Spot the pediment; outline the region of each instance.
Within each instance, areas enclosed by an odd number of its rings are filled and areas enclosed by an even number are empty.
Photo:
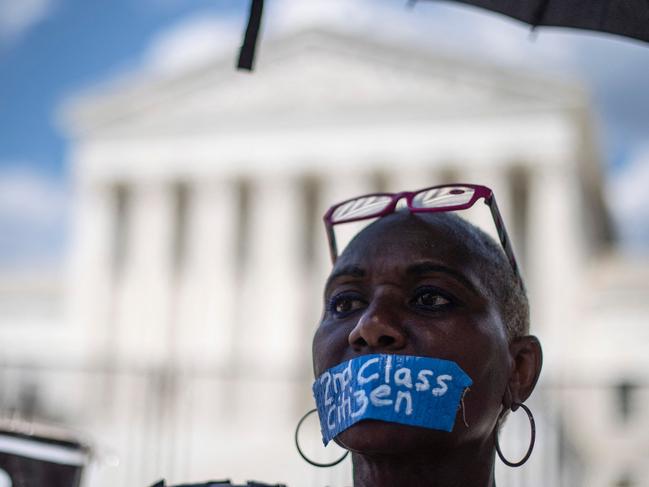
[[[419,50],[379,44],[368,40],[324,31],[306,31],[263,44],[256,70],[251,73],[235,71],[231,59],[217,59],[205,66],[169,79],[145,79],[105,94],[78,102],[72,114],[74,132],[90,132],[159,134],[236,128],[287,124],[324,123],[358,118],[375,121],[397,117],[467,116],[505,110],[535,110],[539,108],[558,107],[574,98],[574,88],[509,71]]]

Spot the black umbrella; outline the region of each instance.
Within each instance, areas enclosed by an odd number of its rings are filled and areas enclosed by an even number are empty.
[[[552,26],[574,28],[605,32],[649,42],[649,0],[451,0],[497,12],[527,23],[534,28],[538,26]],[[252,70],[255,47],[263,9],[263,0],[252,0],[249,21],[239,57],[238,69]],[[419,0],[410,0],[411,5]]]
[[[475,6],[500,13],[524,22],[534,26],[549,26],[573,28],[604,32],[637,39],[649,42],[649,0],[453,0],[458,2]]]

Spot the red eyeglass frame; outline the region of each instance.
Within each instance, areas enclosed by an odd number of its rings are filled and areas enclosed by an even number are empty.
[[[517,262],[512,249],[510,240],[492,190],[482,185],[458,183],[433,186],[414,191],[405,191],[397,193],[383,193],[379,192],[366,194],[345,200],[330,207],[323,217],[327,235],[332,263],[336,262],[338,255],[335,234],[333,229],[334,225],[382,217],[394,212],[399,201],[405,197],[409,211],[413,213],[431,213],[463,210],[471,207],[482,197],[489,208],[503,249],[517,278],[522,281]],[[450,205],[430,208],[413,206],[413,199],[418,194],[426,191],[443,188],[470,188],[474,190],[472,197],[468,202],[456,205]],[[341,206],[352,201],[373,196],[386,196],[392,199],[382,210],[371,214],[339,220],[334,222],[332,217],[335,211]]]

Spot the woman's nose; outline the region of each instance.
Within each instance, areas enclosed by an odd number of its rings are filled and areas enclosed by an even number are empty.
[[[367,350],[373,352],[398,350],[406,346],[407,340],[407,336],[402,326],[401,320],[394,303],[391,305],[389,301],[380,299],[370,304],[348,336],[349,345],[356,351],[360,351]]]

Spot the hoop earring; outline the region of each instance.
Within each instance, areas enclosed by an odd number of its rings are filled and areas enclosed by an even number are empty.
[[[349,453],[348,449],[343,456],[337,460],[330,463],[322,463],[316,462],[307,457],[304,453],[300,447],[298,437],[299,431],[301,426],[307,417],[318,410],[314,408],[306,413],[299,421],[296,428],[294,437],[295,441],[295,445],[300,456],[308,463],[314,466],[323,468],[327,467],[331,467],[336,465],[343,461]]]
[[[509,467],[518,467],[523,465],[530,457],[534,447],[536,434],[535,423],[532,413],[528,407],[521,403],[514,403],[511,405],[521,407],[526,413],[530,422],[531,436],[529,447],[524,457],[519,462],[511,462],[505,458],[501,451],[499,444],[498,433],[496,433],[495,442],[496,451],[501,461]],[[502,417],[507,411],[505,410],[500,414],[499,423]]]

